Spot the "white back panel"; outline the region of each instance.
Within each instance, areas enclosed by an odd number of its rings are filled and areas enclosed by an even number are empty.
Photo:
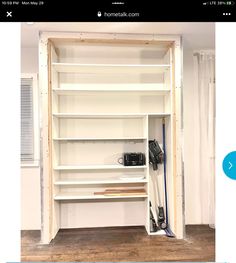
[[[95,227],[122,226],[143,225],[145,224],[145,212],[144,214],[145,202],[143,201],[131,201],[123,202],[113,200],[112,202],[107,201],[107,202],[102,201],[92,202],[87,201],[85,202],[61,202],[61,211],[60,216],[61,224],[61,228],[72,228]]]

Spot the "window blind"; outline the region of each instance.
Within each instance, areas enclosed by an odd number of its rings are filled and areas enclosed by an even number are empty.
[[[33,85],[33,78],[21,78],[21,161],[33,161],[34,157],[33,136],[33,91],[32,93]]]

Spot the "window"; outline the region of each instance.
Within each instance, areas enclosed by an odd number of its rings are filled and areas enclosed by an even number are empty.
[[[34,74],[22,75],[21,82],[21,161],[22,165],[38,165],[39,156],[38,151],[39,146],[38,125],[38,105],[37,88],[37,76]]]
[[[33,79],[31,78],[22,78],[21,81],[21,161],[33,161],[34,156],[33,155],[33,102],[32,89],[33,83]]]

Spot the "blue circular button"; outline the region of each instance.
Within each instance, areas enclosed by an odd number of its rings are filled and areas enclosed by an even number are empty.
[[[233,151],[226,155],[223,161],[223,170],[226,175],[231,179],[236,180],[236,151]]]

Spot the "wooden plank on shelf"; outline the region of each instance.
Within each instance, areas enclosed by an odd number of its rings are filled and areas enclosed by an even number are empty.
[[[134,193],[141,192],[145,193],[145,189],[141,188],[131,189],[132,188],[128,189],[121,188],[123,189],[107,189],[103,192],[108,193]]]
[[[140,189],[106,189],[105,191],[99,192],[94,192],[94,195],[98,195],[113,196],[124,196],[129,195],[127,196],[134,195],[139,195],[146,194],[146,193],[145,189],[141,188],[142,189],[138,188]]]

